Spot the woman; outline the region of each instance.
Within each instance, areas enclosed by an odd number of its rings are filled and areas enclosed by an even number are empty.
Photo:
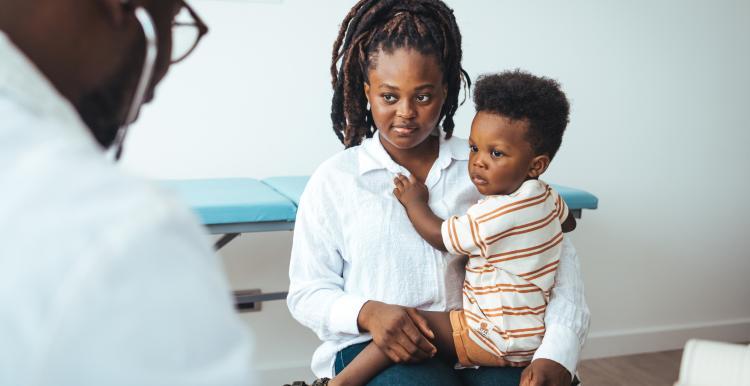
[[[525,369],[502,367],[459,370],[435,357],[432,331],[418,310],[444,311],[461,307],[461,289],[464,260],[435,250],[416,233],[398,201],[392,195],[395,174],[413,175],[429,187],[431,208],[442,219],[464,211],[480,198],[467,174],[468,145],[466,140],[451,138],[462,80],[467,86],[470,80],[461,66],[461,36],[451,9],[439,0],[414,0],[404,1],[362,0],[346,15],[334,47],[332,69],[334,92],[331,114],[335,133],[348,149],[325,161],[311,178],[302,197],[298,213],[290,269],[289,309],[297,320],[314,330],[324,342],[313,355],[313,370],[318,377],[329,377],[342,370],[371,339],[397,364],[377,375],[369,385],[485,385],[496,384],[569,385],[588,326],[588,316],[575,249],[566,239],[556,282],[545,320],[548,330],[534,361]]]

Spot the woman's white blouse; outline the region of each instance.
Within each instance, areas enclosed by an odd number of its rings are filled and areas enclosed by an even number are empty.
[[[361,145],[340,152],[323,163],[311,177],[301,198],[296,221],[290,265],[290,287],[287,302],[292,315],[301,323],[314,331],[323,342],[313,354],[312,369],[317,377],[332,376],[335,354],[344,347],[371,339],[370,334],[358,332],[357,318],[363,304],[370,300],[434,311],[460,309],[465,258],[444,253],[433,248],[417,234],[400,203],[393,195],[393,178],[398,173],[409,175],[407,170],[393,161],[376,136],[365,140]],[[534,357],[552,359],[574,372],[589,325],[589,311],[584,299],[582,279],[577,255],[571,242],[566,237],[555,284],[545,319],[547,332]],[[462,214],[481,198],[467,175],[468,142],[459,138],[445,140],[441,138],[439,154],[425,181],[430,193],[429,207],[441,218]]]

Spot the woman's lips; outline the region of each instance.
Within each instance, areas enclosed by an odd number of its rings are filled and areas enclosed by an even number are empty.
[[[393,128],[392,126],[392,131],[398,135],[402,136],[406,136],[410,135],[416,131],[417,129],[416,127],[406,126],[394,126]]]

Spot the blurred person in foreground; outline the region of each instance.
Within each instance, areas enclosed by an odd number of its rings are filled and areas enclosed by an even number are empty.
[[[0,348],[0,385],[250,385],[251,339],[232,307],[230,291],[219,261],[191,212],[148,183],[123,172],[104,155],[113,143],[117,154],[126,128],[136,117],[142,103],[152,100],[155,88],[172,64],[185,58],[209,29],[183,0],[0,0],[0,188]],[[193,32],[194,42],[179,47],[172,42],[176,30]]]

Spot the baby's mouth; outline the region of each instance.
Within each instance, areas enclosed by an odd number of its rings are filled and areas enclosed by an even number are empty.
[[[480,176],[476,174],[472,174],[471,177],[472,182],[476,185],[487,185],[488,183],[488,181]]]

